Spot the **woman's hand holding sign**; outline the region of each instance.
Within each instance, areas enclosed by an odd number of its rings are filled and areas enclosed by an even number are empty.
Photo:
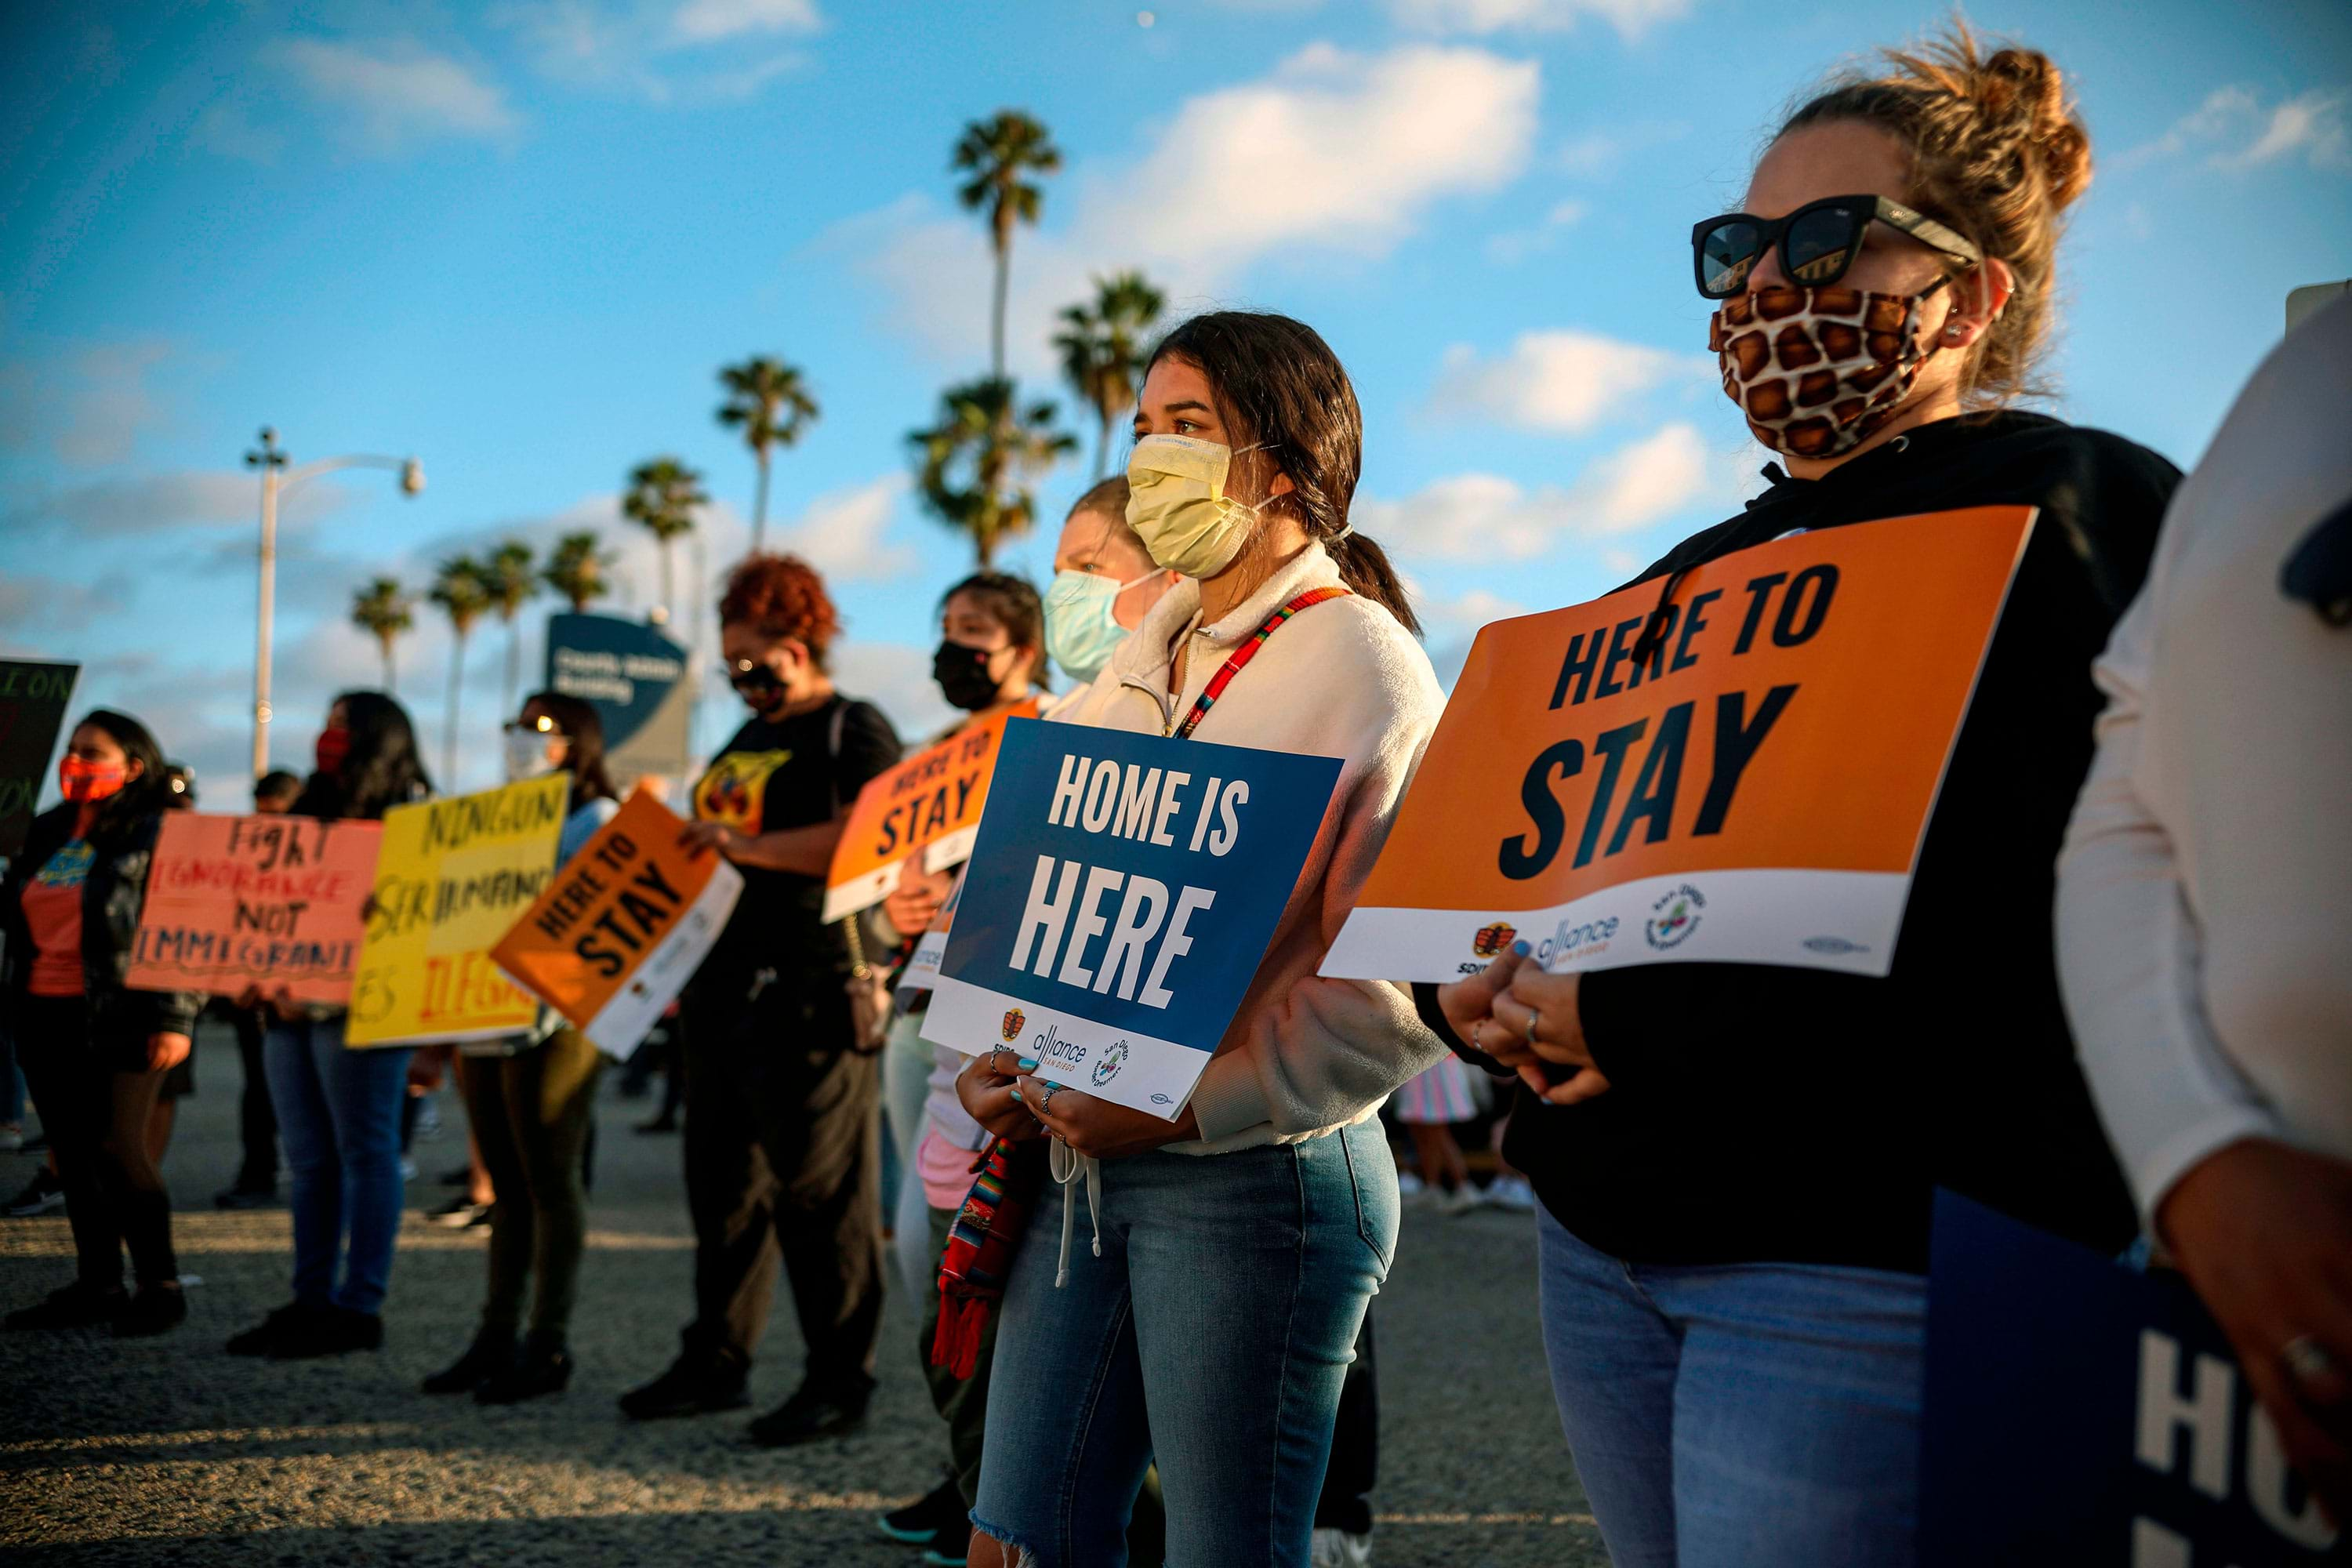
[[[1171,1143],[1198,1138],[1198,1124],[1189,1105],[1175,1122],[1034,1077],[1024,1076],[1017,1086],[1021,1102],[1043,1128],[1078,1154],[1104,1161],[1144,1153]]]
[[[1519,1076],[1531,1089],[1551,1104],[1569,1105],[1593,1099],[1611,1089],[1610,1081],[1597,1068],[1583,1037],[1579,1009],[1580,974],[1553,975],[1526,963],[1528,948],[1522,942],[1470,978],[1439,987],[1440,1008],[1459,1037]],[[1545,1071],[1546,1063],[1580,1069],[1555,1084]]]
[[[1006,1142],[1019,1142],[1045,1136],[1045,1129],[1024,1106],[1017,1087],[1020,1073],[1037,1065],[1004,1047],[971,1057],[955,1080],[960,1101],[969,1115],[985,1130]]]

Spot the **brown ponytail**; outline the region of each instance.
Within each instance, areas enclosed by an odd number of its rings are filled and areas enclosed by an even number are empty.
[[[1219,311],[1196,316],[1172,329],[1156,346],[1144,371],[1163,357],[1173,357],[1202,372],[1237,447],[1261,447],[1238,460],[1244,472],[1263,464],[1290,479],[1292,489],[1266,504],[1289,507],[1309,537],[1324,544],[1347,587],[1387,609],[1410,632],[1421,631],[1402,581],[1377,543],[1347,529],[1350,502],[1360,472],[1362,421],[1360,405],[1342,364],[1320,335],[1297,320],[1268,312]]]
[[[1790,113],[1778,134],[1813,124],[1858,120],[1886,131],[1905,147],[1910,157],[1908,204],[1966,235],[1988,256],[2008,263],[2017,283],[2004,311],[1971,351],[1962,389],[1973,404],[1999,406],[2021,396],[2046,395],[2034,374],[2053,315],[2054,259],[2065,209],[2082,195],[2091,177],[2090,143],[2058,67],[2043,53],[2008,46],[1987,54],[1965,22],[1956,18],[1948,33],[1910,50],[1883,50],[1880,74],[1853,73]]]

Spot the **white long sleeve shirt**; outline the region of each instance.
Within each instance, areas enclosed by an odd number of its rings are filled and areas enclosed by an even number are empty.
[[[1374,1116],[1389,1093],[1446,1054],[1399,984],[1323,978],[1316,973],[1375,861],[1444,704],[1430,662],[1419,645],[1383,606],[1354,595],[1317,604],[1285,623],[1222,695],[1195,734],[1216,743],[1339,757],[1343,767],[1321,826],[1259,968],[1191,1100],[1201,1140],[1168,1146],[1174,1152],[1209,1153],[1325,1134]],[[1197,626],[1200,585],[1188,578],[1162,596],[1089,687],[1051,712],[1055,721],[1159,735],[1182,716],[1234,648],[1293,596],[1340,581],[1328,552],[1316,542],[1217,623]],[[1183,691],[1170,693],[1171,646],[1180,635],[1191,639]]]
[[[2352,1159],[2352,628],[2334,627],[2280,592],[2281,565],[2317,522],[2352,500],[2352,298],[2315,315],[2268,357],[2172,503],[2149,576],[2095,671],[2111,703],[2098,723],[2099,747],[2059,863],[2058,948],[2067,1008],[2100,1112],[2146,1214],[2193,1165],[2228,1143],[2257,1135]]]

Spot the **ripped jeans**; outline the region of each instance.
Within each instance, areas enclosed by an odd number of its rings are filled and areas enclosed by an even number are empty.
[[[1391,1264],[1400,1215],[1395,1170],[1381,1125],[1375,1121],[1299,1144],[1263,1146],[1213,1156],[1152,1152],[1101,1166],[1098,1257],[1081,1188],[1049,1184],[1032,1218],[1001,1310],[975,1526],[1043,1568],[1124,1564],[1126,1522],[1149,1466],[1157,1460],[1168,1515],[1168,1568],[1247,1563],[1305,1565],[1344,1379],[1361,1318]],[[1055,1289],[1055,1258],[1066,1202],[1080,1203],[1066,1287]]]

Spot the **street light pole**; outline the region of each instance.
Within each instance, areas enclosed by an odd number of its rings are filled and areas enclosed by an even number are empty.
[[[278,510],[281,497],[299,483],[330,471],[356,467],[383,468],[399,472],[401,491],[411,498],[422,492],[425,483],[422,467],[415,458],[398,458],[372,455],[348,455],[320,459],[290,470],[274,427],[264,426],[259,433],[259,447],[245,454],[245,464],[262,471],[258,599],[252,767],[257,781],[268,771],[268,727],[272,720],[271,691],[274,595]]]

